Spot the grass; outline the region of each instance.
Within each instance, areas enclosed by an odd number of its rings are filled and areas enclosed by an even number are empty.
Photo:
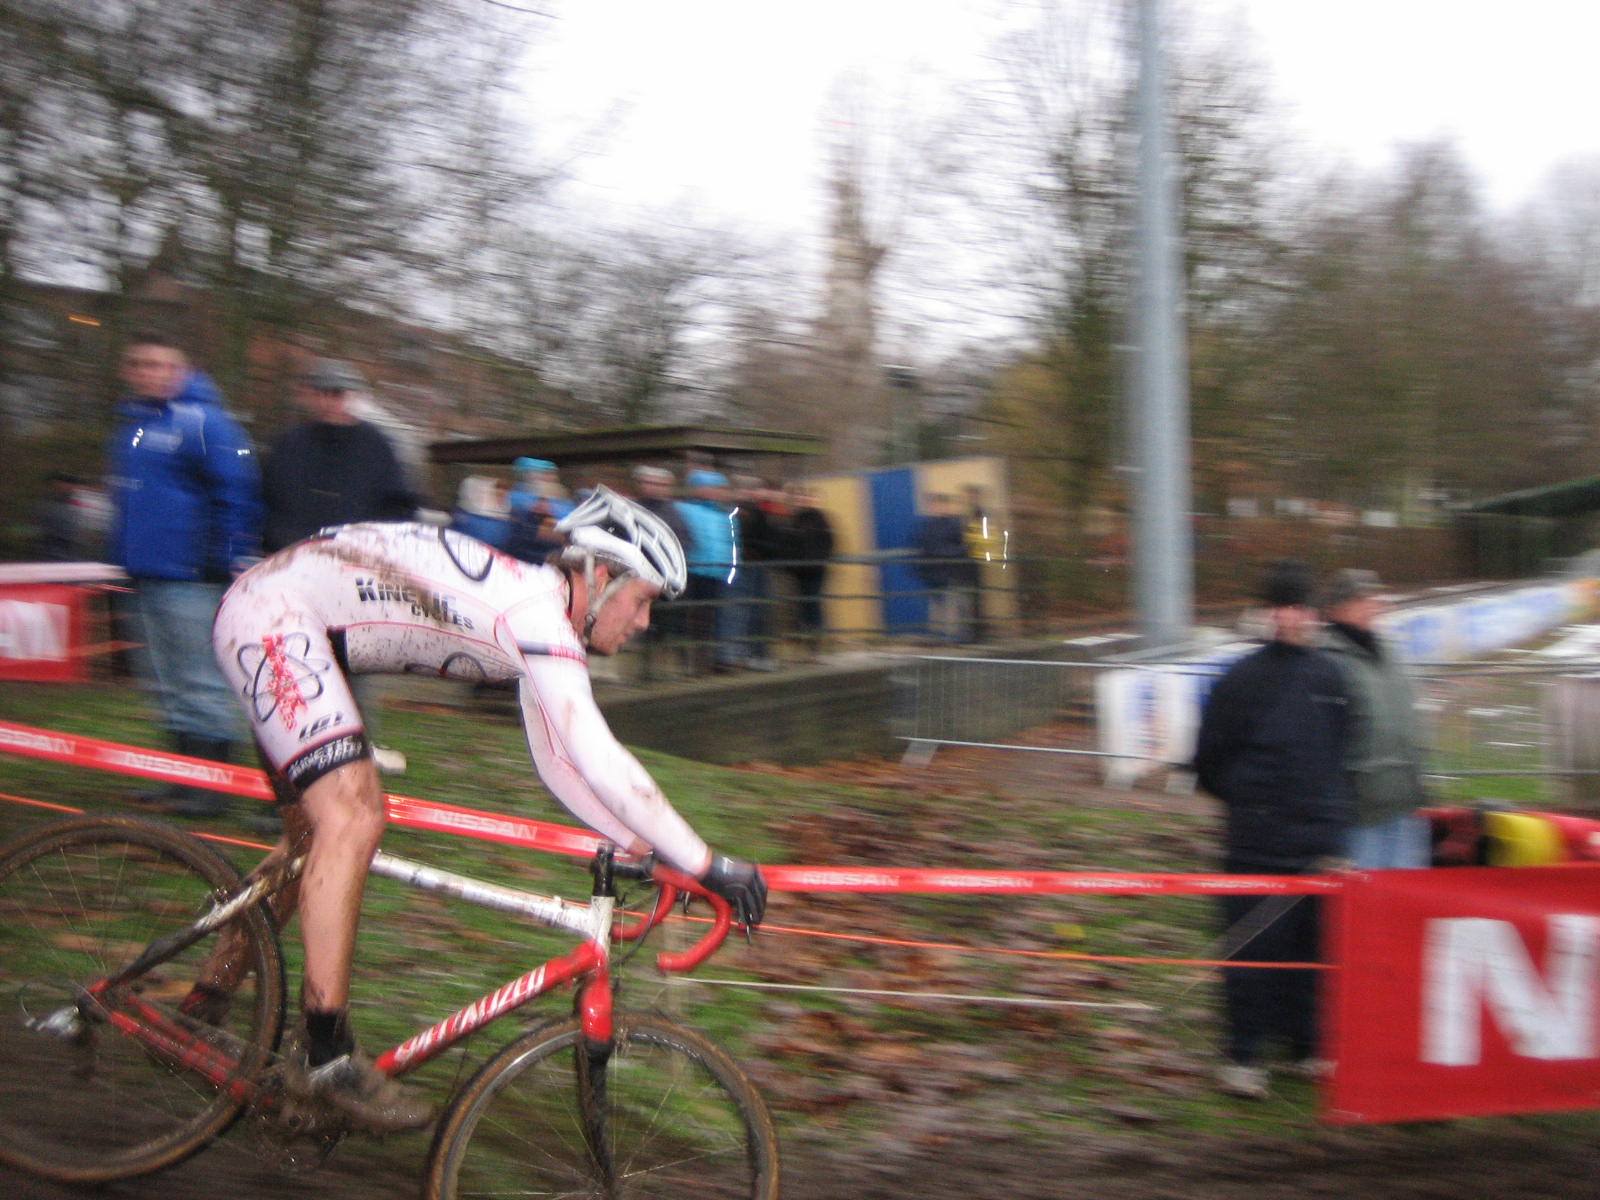
[[[733,942],[697,975],[703,980],[846,989],[768,992],[709,982],[667,987],[641,957],[624,972],[623,1003],[662,1008],[726,1046],[762,1085],[791,1144],[859,1147],[903,1129],[914,1111],[926,1137],[989,1129],[1044,1142],[1071,1133],[1147,1129],[1177,1138],[1250,1132],[1303,1135],[1317,1126],[1311,1085],[1284,1080],[1266,1105],[1227,1100],[1209,1085],[1215,1034],[1214,976],[1207,967],[1101,964],[1052,954],[1209,958],[1215,923],[1210,903],[1199,898],[774,896],[767,929],[750,948]],[[958,778],[954,764],[876,786],[805,774],[723,768],[644,751],[644,764],[709,843],[764,862],[1194,872],[1214,861],[1216,822],[1201,805],[1175,806],[1148,794],[1103,792],[1061,768],[1062,787],[1015,791],[1002,778]],[[373,880],[355,967],[356,1023],[369,1046],[397,1041],[571,944],[571,940],[506,916]],[[406,753],[411,765],[394,789],[432,800],[571,824],[534,778],[520,730],[506,712],[390,703],[383,712],[383,740]],[[146,746],[158,743],[150,712],[128,684],[12,685],[0,693],[0,718]],[[580,863],[489,843],[396,829],[386,837],[386,850],[483,879],[577,897],[587,883]],[[138,781],[0,754],[0,791],[97,809],[124,809]],[[525,1023],[563,1014],[566,999],[551,996],[477,1036],[478,1045],[423,1069],[418,1081],[444,1095],[462,1074]],[[864,995],[866,989],[1063,1001],[1040,1007]],[[0,802],[0,834],[40,819],[38,812]],[[298,977],[298,940],[285,938],[292,980]],[[883,939],[829,941],[812,935],[818,930]],[[1564,1119],[1593,1132],[1588,1116]]]

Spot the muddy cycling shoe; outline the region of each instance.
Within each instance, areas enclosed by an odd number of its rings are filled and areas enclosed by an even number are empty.
[[[435,1108],[414,1090],[379,1072],[363,1054],[346,1054],[309,1071],[302,1063],[291,1063],[283,1076],[284,1118],[311,1133],[341,1129],[380,1134],[424,1128],[434,1120]]]

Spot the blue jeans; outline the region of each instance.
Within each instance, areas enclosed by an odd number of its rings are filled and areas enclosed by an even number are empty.
[[[243,724],[239,704],[217,667],[211,643],[212,624],[225,586],[217,583],[138,579],[134,612],[146,651],[141,658],[147,682],[160,703],[168,732],[235,742],[243,737]]]
[[[1365,869],[1422,868],[1431,866],[1431,829],[1427,819],[1413,812],[1369,825],[1357,826],[1351,831],[1348,841],[1348,856],[1355,867]]]
[[[721,646],[719,661],[743,665],[753,658],[767,657],[769,645],[767,598],[769,593],[767,570],[763,565],[746,562],[739,569],[727,592],[728,598],[740,602],[730,604],[721,610],[718,626],[718,635]]]

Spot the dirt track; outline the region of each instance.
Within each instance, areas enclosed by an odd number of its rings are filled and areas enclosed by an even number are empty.
[[[992,1138],[954,1139],[930,1146],[884,1139],[873,1154],[791,1153],[786,1157],[784,1195],[800,1200],[967,1200],[973,1197],[1005,1197],[1012,1200],[1297,1200],[1359,1197],[1381,1200],[1580,1200],[1593,1195],[1600,1175],[1600,1147],[1581,1135],[1553,1147],[1547,1129],[1498,1126],[1493,1133],[1465,1124],[1347,1133],[1320,1132],[1301,1139],[1223,1138],[1177,1141],[1152,1130],[1095,1142],[1074,1141],[1043,1148]],[[85,1194],[115,1200],[217,1200],[218,1196],[272,1200],[365,1200],[414,1196],[425,1140],[417,1138],[413,1162],[351,1142],[315,1173],[292,1177],[254,1157],[235,1136],[167,1174],[93,1190],[62,1188],[0,1169],[0,1195],[17,1200],[80,1200]]]

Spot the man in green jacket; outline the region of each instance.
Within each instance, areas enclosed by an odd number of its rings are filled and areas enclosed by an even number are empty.
[[[1423,753],[1411,682],[1393,646],[1377,633],[1377,623],[1390,604],[1378,575],[1368,570],[1346,569],[1336,572],[1325,586],[1320,606],[1328,624],[1322,645],[1340,668],[1351,701],[1351,737],[1347,744],[1346,768],[1355,802],[1356,824],[1350,835],[1348,856],[1355,867],[1369,869],[1427,867],[1431,861],[1430,825],[1418,811],[1427,801],[1422,782]]]

